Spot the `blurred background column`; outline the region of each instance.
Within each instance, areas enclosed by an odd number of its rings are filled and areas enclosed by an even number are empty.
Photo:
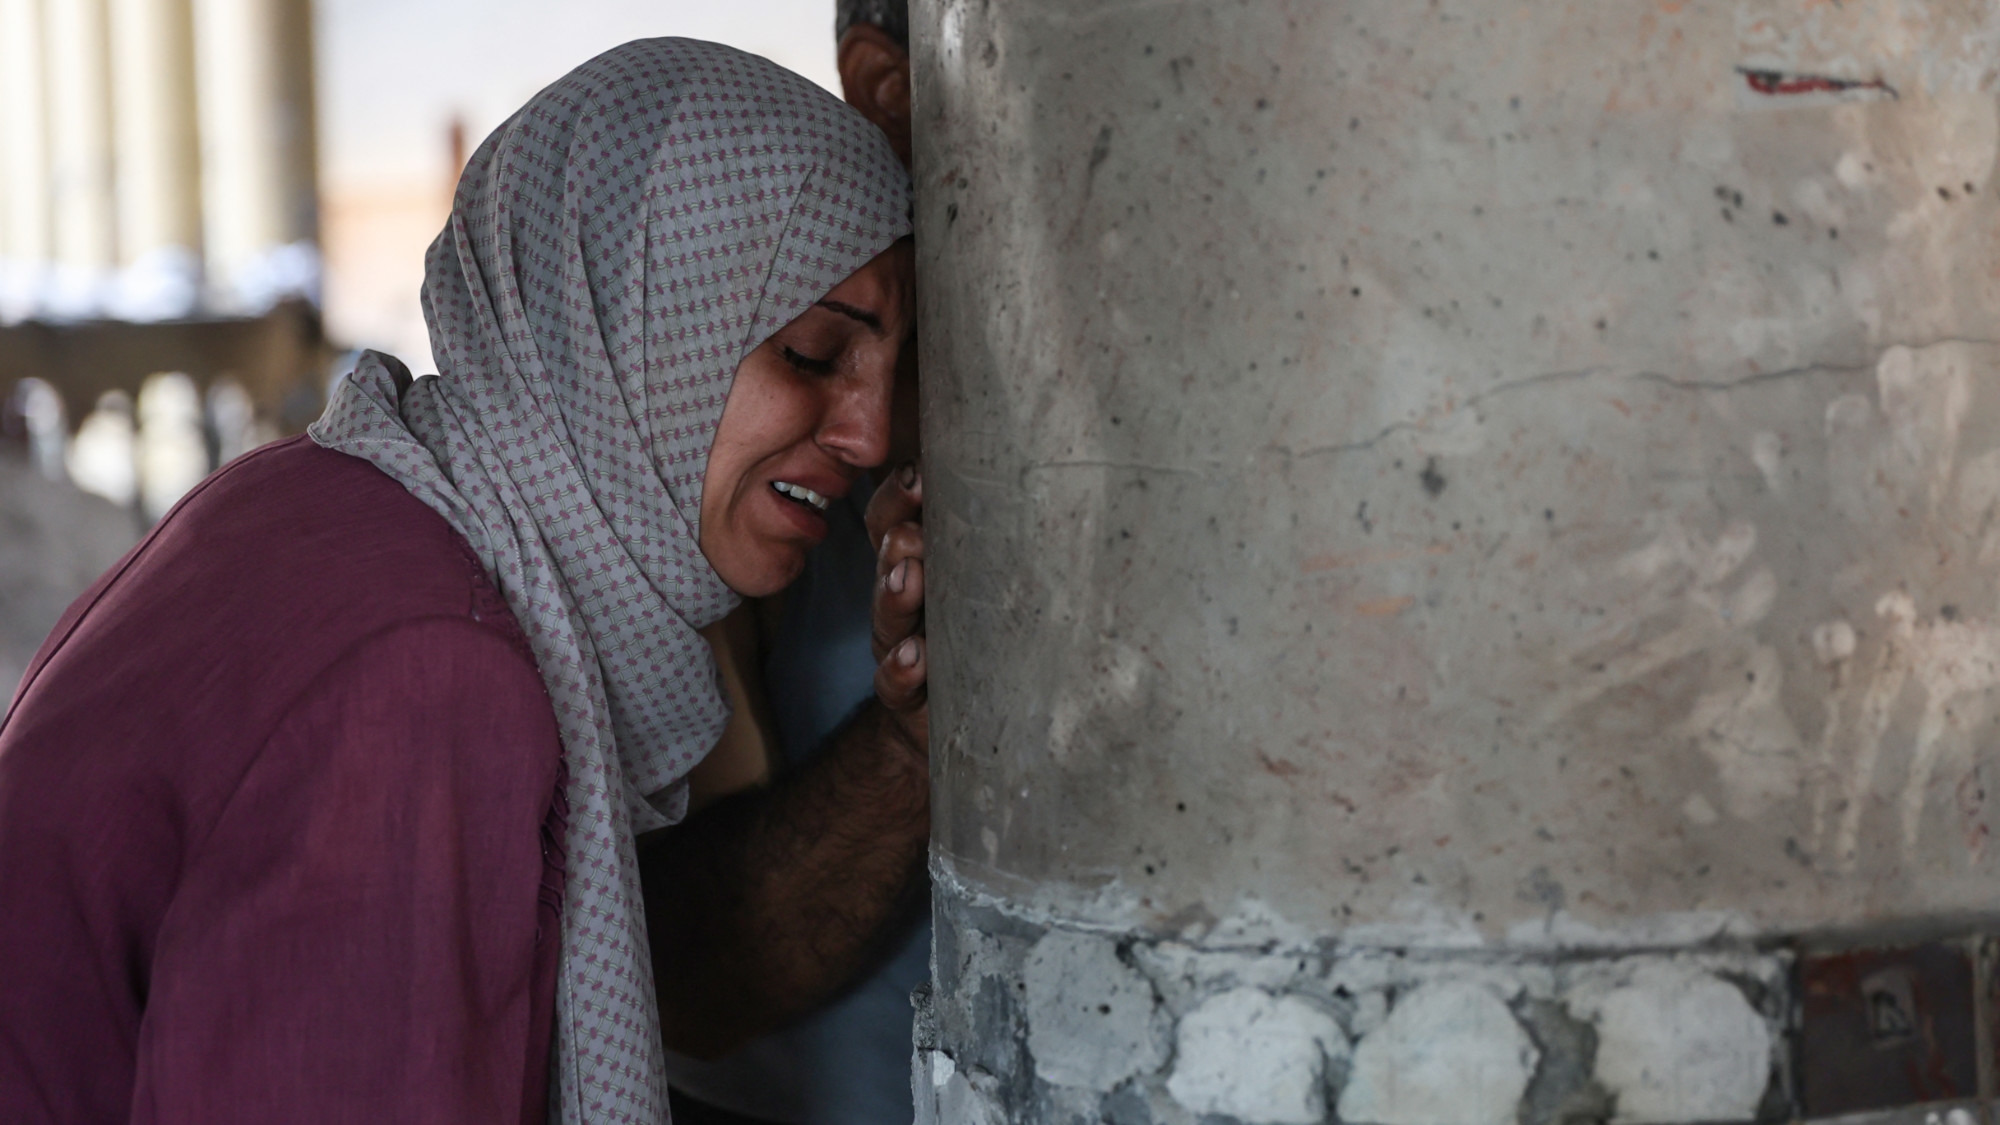
[[[317,299],[321,272],[317,241],[316,158],[311,13],[309,0],[197,0],[195,11],[197,81],[199,90],[205,254],[211,298],[224,311],[257,312],[288,296]]]
[[[101,312],[115,265],[116,233],[112,188],[113,161],[106,0],[44,0],[53,230],[55,266],[47,296],[47,312],[62,320],[89,317]]]
[[[41,0],[0,0],[0,323],[27,317],[38,305],[42,279],[50,255],[46,92],[42,50]]]
[[[185,317],[195,313],[200,293],[201,200],[196,112],[192,0],[109,0],[120,272],[111,310],[121,319],[147,321]]]

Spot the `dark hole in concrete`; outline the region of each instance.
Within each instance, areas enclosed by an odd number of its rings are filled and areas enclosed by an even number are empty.
[[[1419,476],[1420,481],[1426,493],[1432,497],[1438,497],[1445,489],[1448,482],[1439,470],[1437,458],[1431,457],[1427,461]]]

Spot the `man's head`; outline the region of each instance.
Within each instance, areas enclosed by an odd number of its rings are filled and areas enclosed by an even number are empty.
[[[882,129],[906,170],[911,166],[910,73],[907,0],[836,0],[837,65],[846,101]],[[915,373],[916,349],[904,348],[891,411],[890,465],[898,465],[919,455],[917,388]]]
[[[910,77],[907,0],[837,0],[838,67],[846,100],[885,131],[895,151],[907,168],[911,159]]]

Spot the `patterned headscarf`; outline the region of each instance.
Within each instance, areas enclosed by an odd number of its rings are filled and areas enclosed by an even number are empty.
[[[449,224],[429,250],[423,299],[440,376],[411,383],[394,360],[368,353],[309,432],[321,445],[371,460],[452,524],[471,543],[524,628],[555,708],[570,784],[553,1116],[565,1122],[659,1123],[668,1119],[659,1027],[634,835],[680,819],[688,770],[714,745],[729,716],[708,646],[695,630],[722,617],[737,601],[698,550],[698,519],[708,454],[739,360],[909,230],[907,177],[878,129],[828,93],[764,59],[696,40],[661,39],[632,42],[595,58],[540,93],[480,146],[460,181]]]

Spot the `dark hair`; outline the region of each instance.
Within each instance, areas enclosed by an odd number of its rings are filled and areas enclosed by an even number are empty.
[[[876,25],[907,49],[908,43],[908,0],[836,0],[836,40],[856,23]]]

